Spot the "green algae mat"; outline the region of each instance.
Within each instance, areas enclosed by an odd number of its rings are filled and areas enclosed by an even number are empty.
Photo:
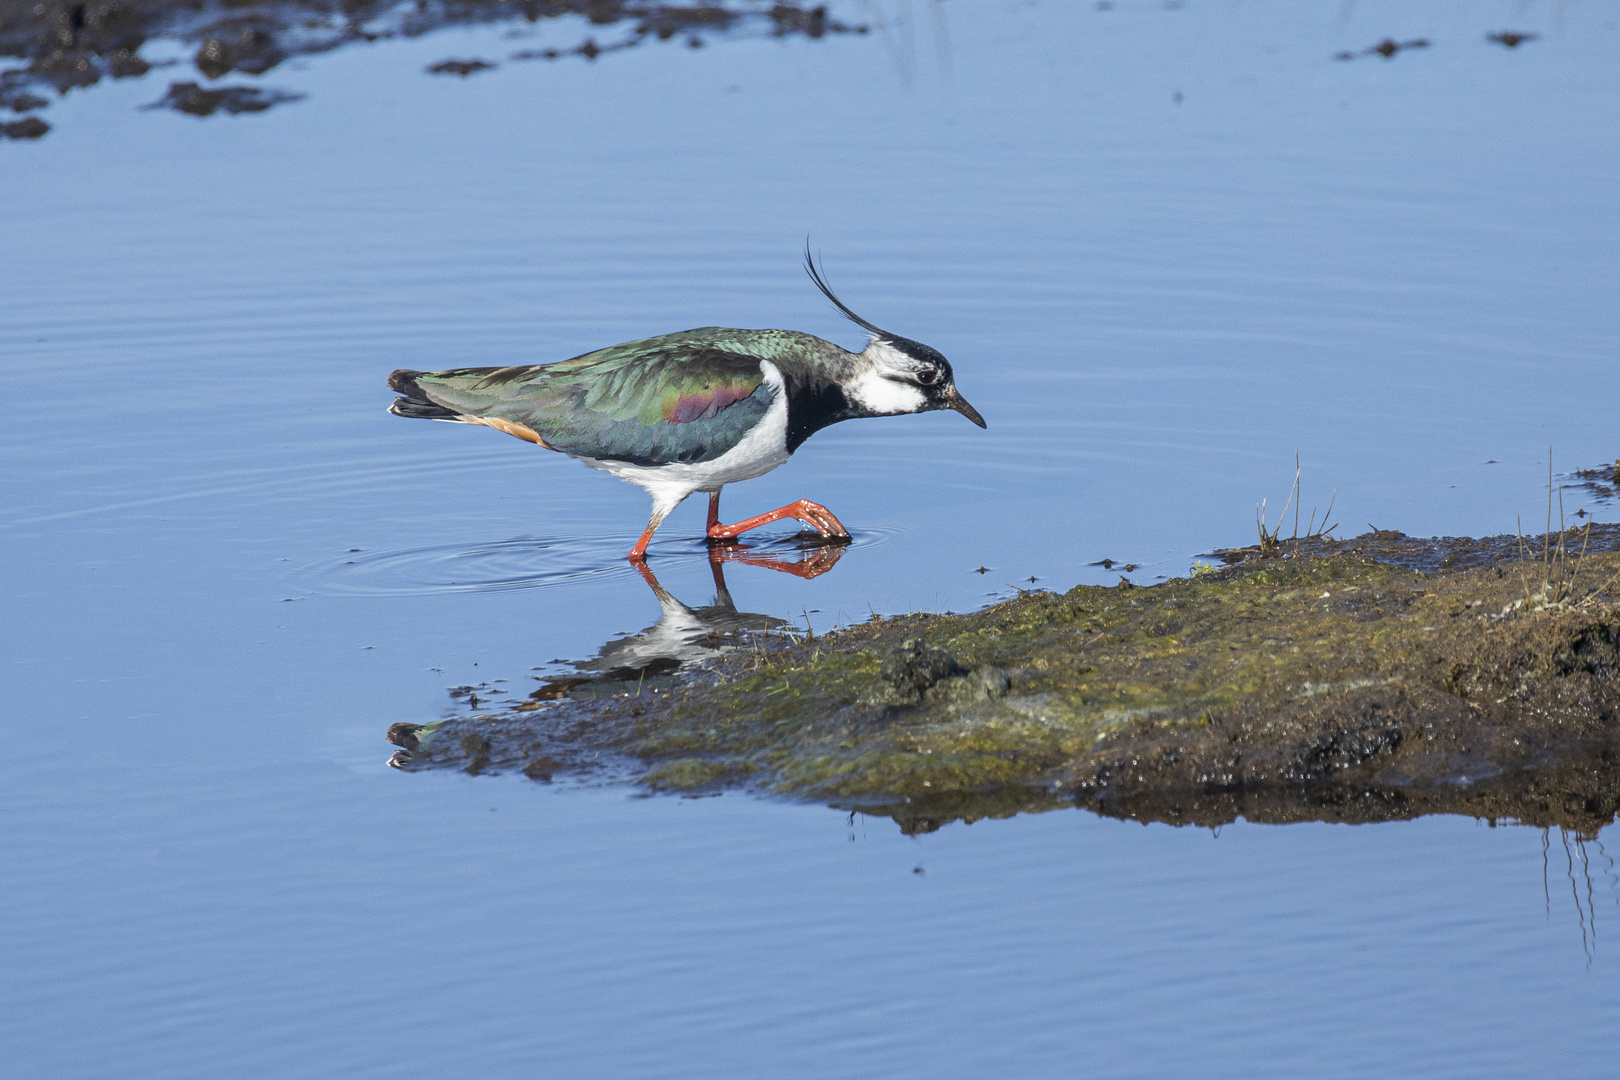
[[[1620,527],[1596,528],[1531,549],[1514,539],[1422,541],[1391,532],[1291,545],[1277,558],[1237,552],[1237,564],[1152,586],[1078,586],[1065,593],[1033,592],[970,615],[883,617],[821,638],[736,633],[704,661],[674,674],[626,671],[549,686],[520,704],[432,725],[396,724],[389,737],[403,748],[394,763],[407,768],[521,769],[536,780],[583,770],[665,791],[696,793],[742,788],[888,813],[912,830],[949,820],[1076,804],[1126,816],[1214,824],[1240,815],[1258,820],[1372,820],[1446,811],[1591,829],[1613,818],[1620,786],[1620,554]]]

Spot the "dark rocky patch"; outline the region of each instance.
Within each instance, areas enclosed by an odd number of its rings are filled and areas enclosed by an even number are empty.
[[[0,122],[0,138],[23,140],[40,138],[49,131],[50,125],[40,118],[30,116],[20,120]]]
[[[193,59],[197,69],[210,79],[218,79],[234,71],[249,75],[261,75],[280,64],[287,55],[277,42],[273,21],[265,17],[249,16],[244,18],[232,18],[214,24],[208,36],[199,47]]]

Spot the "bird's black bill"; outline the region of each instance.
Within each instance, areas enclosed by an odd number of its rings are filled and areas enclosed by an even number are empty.
[[[981,428],[987,428],[987,424],[977,410],[972,406],[953,389],[948,400],[947,407],[960,413]]]

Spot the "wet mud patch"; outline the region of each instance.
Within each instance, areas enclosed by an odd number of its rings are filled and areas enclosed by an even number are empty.
[[[1537,560],[1562,541],[1565,550],[1588,551],[1593,554],[1620,551],[1620,526],[1595,525],[1532,537],[1505,535],[1481,538],[1439,536],[1419,537],[1371,526],[1367,533],[1342,540],[1326,536],[1314,536],[1282,541],[1290,558],[1323,558],[1334,555],[1352,555],[1425,574]],[[1262,557],[1259,545],[1232,549],[1218,549],[1200,557],[1219,560],[1226,565],[1242,564]]]
[[[1578,470],[1562,479],[1571,482],[1570,486],[1585,493],[1589,497],[1600,503],[1612,502],[1620,492],[1620,458],[1611,463]]]
[[[40,138],[50,130],[50,124],[37,117],[30,116],[16,121],[0,121],[0,138],[20,140],[27,140]]]
[[[200,117],[210,116],[219,110],[232,115],[265,111],[277,104],[301,100],[303,95],[278,90],[242,85],[206,89],[194,82],[178,82],[171,84],[164,97],[142,108],[145,109],[168,109]]]
[[[735,624],[702,656],[642,652],[601,676],[540,699],[392,734],[400,767],[516,771],[542,759],[547,776],[577,768],[670,790],[748,789],[889,814],[912,832],[955,820],[1076,804],[1117,816],[1213,825],[1230,819],[1371,821],[1441,812],[1554,824],[1588,833],[1615,816],[1620,780],[1620,526],[1588,526],[1584,558],[1524,560],[1525,550],[1570,550],[1573,536],[1418,539],[1384,529],[1339,542],[1323,538],[1287,545],[1281,558],[1244,557],[1227,567],[1149,587],[1076,587],[1065,593],[1031,592],[971,615],[882,618],[826,636],[790,636]]]
[[[48,107],[51,98],[107,80],[145,76],[154,66],[139,54],[152,39],[177,40],[197,47],[190,61],[200,77],[215,81],[233,73],[259,77],[293,58],[389,39],[417,37],[445,27],[516,22],[532,26],[558,20],[582,21],[591,28],[578,45],[516,52],[516,60],[599,56],[681,36],[689,46],[730,37],[803,37],[813,39],[868,30],[830,16],[827,7],[743,0],[693,5],[631,0],[349,0],[235,0],[220,7],[178,0],[0,0],[0,55],[23,63],[0,71],[0,108],[24,114]],[[296,96],[275,90],[250,93],[248,86],[203,90],[197,82],[176,82],[158,106],[193,114],[258,112]],[[49,131],[51,125],[36,117],[0,123],[0,138],[35,139]],[[451,59],[428,69],[432,73],[465,75],[496,65],[487,61]]]

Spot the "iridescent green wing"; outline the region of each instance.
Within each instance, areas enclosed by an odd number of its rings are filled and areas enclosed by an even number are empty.
[[[416,382],[433,400],[466,415],[518,423],[536,432],[547,446],[570,454],[649,465],[715,460],[733,447],[760,421],[773,401],[770,389],[759,389],[764,381],[757,346],[776,351],[775,332],[707,328],[626,343],[553,364],[516,367],[455,369],[418,376]]]

